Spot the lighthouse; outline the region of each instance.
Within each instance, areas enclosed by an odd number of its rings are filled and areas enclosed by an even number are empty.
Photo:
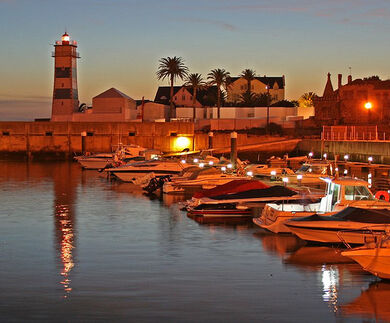
[[[52,55],[55,58],[53,99],[52,104],[52,114],[51,121],[72,121],[72,116],[74,112],[78,112],[79,102],[78,98],[77,77],[77,60],[79,57],[77,50],[77,42],[70,40],[70,36],[65,32],[62,36],[60,41],[56,41]]]

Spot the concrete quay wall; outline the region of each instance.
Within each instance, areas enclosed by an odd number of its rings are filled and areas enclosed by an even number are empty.
[[[314,158],[319,158],[324,153],[328,154],[329,158],[334,159],[334,155],[338,155],[340,160],[344,160],[344,155],[349,154],[349,161],[354,161],[367,162],[368,157],[372,155],[374,163],[386,164],[390,164],[390,141],[324,141],[317,139],[303,139],[298,145],[297,150],[301,153],[307,153],[311,151],[315,154]]]
[[[26,155],[30,157],[45,157],[50,155],[56,158],[68,158],[82,152],[82,140],[81,133],[86,131],[85,144],[85,150],[89,152],[111,152],[113,147],[119,143],[126,144],[136,144],[150,149],[154,149],[165,152],[179,151],[183,149],[177,145],[177,138],[186,136],[189,140],[188,148],[198,150],[207,149],[209,145],[209,138],[207,133],[195,133],[193,123],[183,122],[157,123],[121,122],[0,122],[0,155]],[[230,147],[230,133],[214,133],[213,140],[213,148],[219,148]],[[264,137],[254,135],[238,134],[238,146],[257,144],[264,142]]]

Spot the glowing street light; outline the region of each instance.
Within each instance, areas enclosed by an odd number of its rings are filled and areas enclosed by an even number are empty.
[[[372,109],[372,103],[370,102],[366,102],[368,103],[365,103],[364,107],[368,110]]]
[[[327,153],[324,153],[323,156],[323,157],[326,161],[327,157]]]
[[[368,157],[368,161],[370,164],[373,160],[373,157],[371,156]]]
[[[371,123],[371,110],[373,107],[372,103],[370,102],[366,102],[364,105],[365,108],[368,112],[368,123]]]
[[[349,155],[344,155],[345,162],[346,161],[348,161],[349,157]]]

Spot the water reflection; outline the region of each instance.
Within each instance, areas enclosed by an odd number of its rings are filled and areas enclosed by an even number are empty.
[[[270,253],[274,253],[282,257],[295,251],[302,247],[306,243],[295,235],[287,234],[274,234],[270,232],[261,230],[253,234],[254,237],[261,240],[264,250]]]
[[[328,303],[329,308],[335,313],[337,312],[339,283],[340,279],[339,274],[339,270],[337,266],[329,266],[323,265],[321,271],[321,279],[323,287],[323,292],[322,297],[324,301]]]
[[[76,196],[77,181],[80,174],[73,174],[72,164],[66,163],[56,164],[56,169],[53,175],[54,191],[54,220],[56,240],[57,240],[56,246],[61,264],[60,273],[62,277],[61,284],[65,293],[64,296],[66,299],[72,290],[71,283],[70,274],[75,265],[74,255],[73,251],[75,247],[75,212],[74,208]]]
[[[347,304],[340,306],[341,314],[348,316],[357,316],[362,317],[373,318],[376,320],[390,321],[390,308],[389,304],[390,296],[390,282],[375,282],[370,284],[369,288],[363,291],[360,296],[355,299],[351,302]]]
[[[339,295],[341,286],[345,283],[350,284],[354,277],[366,276],[366,273],[355,263],[349,258],[341,255],[341,249],[332,247],[307,245],[304,241],[293,235],[280,235],[260,230],[252,235],[261,240],[262,244],[264,250],[271,254],[275,254],[282,258],[285,265],[294,267],[307,272],[317,272],[318,285],[321,289],[320,294],[323,301],[327,303],[330,310],[335,314],[339,312]]]

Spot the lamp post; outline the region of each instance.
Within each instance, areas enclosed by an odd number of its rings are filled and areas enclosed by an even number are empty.
[[[269,108],[270,103],[269,96],[269,92],[270,88],[268,84],[266,87],[267,93],[267,113],[266,130],[267,135],[269,132],[269,110],[270,106]]]
[[[371,102],[366,102],[364,106],[367,109],[368,113],[368,124],[372,123],[371,122],[371,110],[373,106]]]

